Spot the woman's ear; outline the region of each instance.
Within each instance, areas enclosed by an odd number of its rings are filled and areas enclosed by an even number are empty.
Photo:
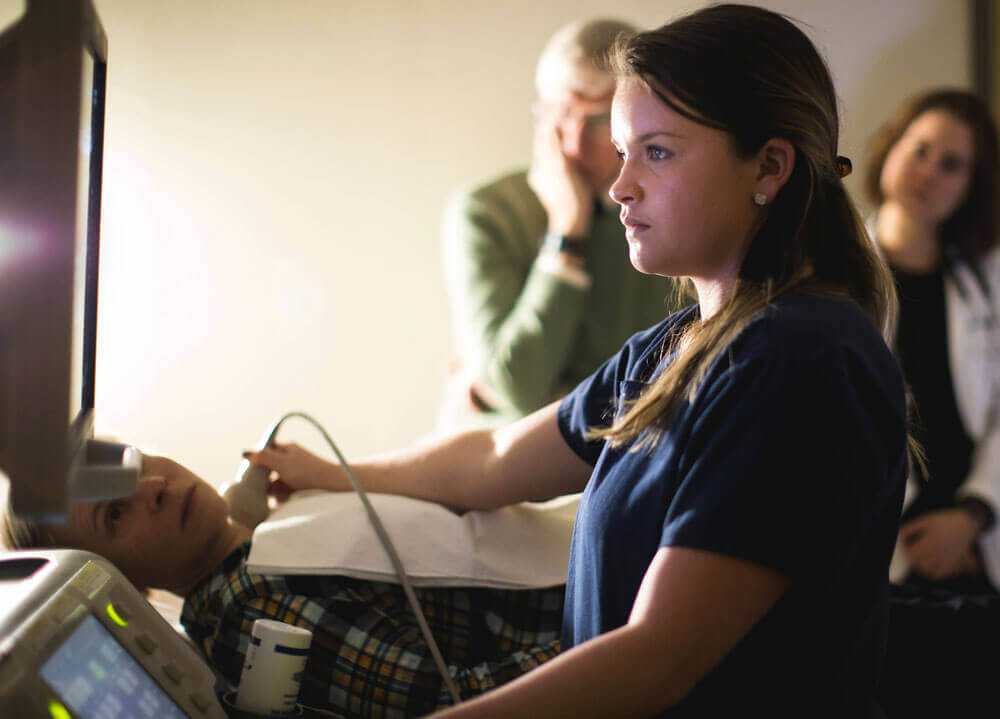
[[[768,198],[767,203],[770,204],[790,177],[794,169],[796,155],[794,146],[786,140],[781,138],[772,138],[766,142],[756,155],[759,163],[756,192],[762,194]]]

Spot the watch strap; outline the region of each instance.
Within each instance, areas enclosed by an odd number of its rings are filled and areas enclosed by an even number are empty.
[[[556,234],[552,233],[547,233],[544,240],[543,247],[546,251],[556,253],[565,253],[582,261],[586,259],[586,238]]]

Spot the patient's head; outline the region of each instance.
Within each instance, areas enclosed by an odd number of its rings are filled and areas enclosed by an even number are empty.
[[[35,526],[19,521],[6,522],[4,541],[13,548],[56,547],[84,549],[99,554],[109,560],[139,588],[163,588],[181,596],[216,566],[241,542],[249,538],[250,531],[229,521],[225,501],[212,486],[176,462],[162,457],[144,456],[142,475],[136,492],[127,498],[74,504],[64,524]]]

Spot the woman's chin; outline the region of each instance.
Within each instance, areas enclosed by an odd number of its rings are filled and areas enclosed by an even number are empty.
[[[663,266],[662,262],[655,262],[641,253],[634,250],[634,248],[630,248],[629,256],[629,260],[634,269],[639,272],[646,275],[657,275],[666,277],[671,276],[676,276],[675,274],[668,271]]]
[[[941,224],[947,220],[952,211],[944,213],[938,208],[931,207],[927,201],[922,198],[914,197],[902,197],[893,201],[895,205],[913,221],[923,224],[936,226]]]
[[[630,263],[634,269],[643,274],[658,274],[649,265],[649,258],[645,256],[640,245],[636,241],[628,241],[628,256]]]

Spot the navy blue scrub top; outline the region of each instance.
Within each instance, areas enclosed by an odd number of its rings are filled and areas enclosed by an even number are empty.
[[[609,426],[622,399],[635,399],[664,361],[665,340],[698,316],[694,306],[631,338],[624,347],[562,401],[558,414],[559,428],[570,447],[594,468],[580,505],[572,544],[563,631],[564,649],[625,624],[648,564],[661,546],[697,548],[751,561],[791,577],[791,585],[773,608],[669,716],[705,716],[757,706],[771,713],[866,715],[872,709],[884,651],[886,624],[887,569],[896,537],[906,472],[904,390],[898,365],[874,326],[856,306],[840,299],[802,294],[783,297],[753,320],[711,367],[691,403],[684,402],[652,450],[611,449],[585,436],[590,428]]]

